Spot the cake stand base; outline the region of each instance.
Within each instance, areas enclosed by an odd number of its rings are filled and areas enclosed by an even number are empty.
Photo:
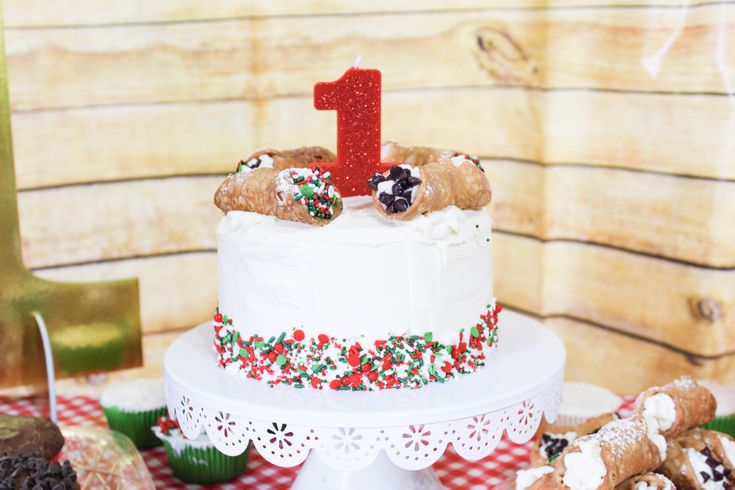
[[[367,468],[356,471],[343,471],[337,470],[322,461],[318,455],[312,452],[307,458],[290,490],[363,490],[386,489],[417,490],[445,490],[430,467],[420,470],[404,470],[393,464],[382,452]]]
[[[444,384],[436,383],[416,390],[406,389],[365,392],[301,389],[285,386],[272,387],[263,382],[243,378],[236,372],[228,372],[217,367],[212,345],[213,331],[211,324],[204,324],[182,335],[167,350],[164,361],[168,413],[178,421],[185,436],[193,439],[205,430],[215,447],[225,454],[235,456],[244,452],[251,443],[266,460],[278,466],[291,467],[306,462],[293,486],[294,490],[319,489],[329,490],[396,489],[437,490],[443,487],[430,469],[451,443],[459,456],[469,460],[478,460],[492,453],[504,434],[514,443],[524,443],[531,439],[543,419],[554,421],[561,402],[565,356],[564,344],[547,328],[524,315],[506,311],[501,316],[499,347],[488,355],[488,365],[474,373],[463,375]]]

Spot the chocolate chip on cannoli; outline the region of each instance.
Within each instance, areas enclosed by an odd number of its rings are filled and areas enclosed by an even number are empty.
[[[367,182],[373,189],[373,201],[377,210],[386,217],[399,220],[408,220],[418,215],[442,209],[453,205],[461,209],[479,209],[491,202],[491,192],[489,183],[481,170],[471,161],[461,156],[427,164],[420,167],[405,165],[393,166],[389,172],[375,175]]]
[[[613,412],[590,418],[578,424],[551,424],[546,426],[542,429],[538,438],[536,451],[533,451],[531,455],[531,462],[532,466],[540,466],[548,464],[552,462],[571,444],[578,438],[587,435],[596,433],[602,426],[618,418]]]
[[[676,487],[673,482],[663,475],[656,473],[647,473],[645,474],[636,476],[629,479],[624,482],[617,487],[617,490],[676,490]]]
[[[690,376],[683,376],[662,387],[655,387],[645,391],[637,398],[635,411],[648,420],[649,424],[658,426],[659,433],[666,438],[674,437],[694,427],[707,423],[714,417],[716,408],[716,400],[710,391],[698,383]]]
[[[735,469],[728,453],[728,443],[735,443],[729,436],[712,431],[701,429],[694,429],[668,441],[668,457],[659,470],[675,483],[677,488],[686,489],[726,490],[735,487]]]
[[[342,212],[342,198],[332,183],[330,172],[323,172],[318,168],[288,168],[280,171],[274,168],[257,168],[253,170],[247,168],[226,178],[215,193],[214,203],[224,212],[235,211],[247,211],[274,216],[282,219],[316,225],[323,225],[330,222]]]
[[[274,168],[277,170],[283,170],[287,168],[303,168],[315,163],[328,162],[332,162],[336,161],[336,156],[330,151],[325,148],[317,146],[303,147],[291,150],[281,151],[269,148],[262,149],[257,151],[239,163],[237,169],[238,172],[245,168],[253,169],[258,168]]]

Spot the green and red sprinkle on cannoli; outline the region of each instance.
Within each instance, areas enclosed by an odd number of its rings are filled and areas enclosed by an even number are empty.
[[[327,171],[323,171],[318,167],[313,169],[309,168],[298,168],[290,169],[290,175],[295,189],[293,199],[298,202],[306,206],[310,215],[318,218],[329,219],[333,217],[335,206],[341,207],[341,197],[334,186],[331,179],[331,172]]]
[[[356,340],[338,339],[322,334],[307,339],[302,329],[294,329],[289,335],[285,332],[267,339],[258,335],[244,337],[234,328],[232,319],[218,312],[214,315],[215,347],[220,367],[241,371],[246,377],[265,381],[272,385],[284,384],[299,388],[369,391],[392,388],[417,388],[432,382],[444,382],[461,374],[473,372],[485,364],[486,355],[497,342],[498,315],[501,310],[500,305],[488,305],[488,309],[481,317],[481,321],[467,331],[461,330],[456,344],[443,344],[434,340],[431,331],[422,335],[396,336],[363,345]]]

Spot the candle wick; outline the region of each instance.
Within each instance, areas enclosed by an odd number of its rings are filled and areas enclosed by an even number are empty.
[[[362,58],[362,54],[358,55],[357,56],[354,63],[354,68],[358,68],[358,66]]]

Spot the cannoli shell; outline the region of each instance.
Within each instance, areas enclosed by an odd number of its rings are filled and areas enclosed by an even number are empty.
[[[601,428],[599,432],[579,439],[565,450],[561,457],[554,461],[551,465],[554,469],[552,473],[545,475],[528,488],[534,490],[564,488],[563,479],[567,469],[565,463],[566,459],[570,454],[581,451],[578,444],[582,441],[594,440],[598,442],[600,449],[600,455],[607,471],[601,484],[597,489],[604,490],[613,490],[622,482],[633,476],[653,471],[662,463],[657,446],[647,436],[647,424],[640,415],[629,418],[612,422]]]
[[[721,441],[718,436],[723,436],[733,440],[729,436],[713,431],[697,428],[687,432],[670,441],[667,446],[667,459],[658,471],[668,476],[680,489],[700,489],[694,468],[684,449],[693,449],[699,452],[708,447],[714,458],[722,462],[724,467],[735,473],[735,465],[728,460]]]
[[[660,490],[677,490],[673,483],[673,482],[663,475],[656,473],[648,473],[636,476],[627,480],[618,486],[616,490],[636,490],[637,484],[642,483],[652,486]]]
[[[341,202],[333,206],[334,211],[331,219],[322,218],[311,216],[308,207],[293,199],[296,191],[288,169],[279,171],[274,168],[258,168],[250,171],[240,172],[228,176],[216,191],[214,200],[217,207],[226,213],[234,210],[255,212],[260,214],[271,215],[281,219],[305,223],[319,226],[327,224],[341,213]]]
[[[401,163],[414,166],[422,166],[439,161],[448,160],[460,153],[451,150],[417,146],[409,147],[403,146],[395,142],[385,142],[381,148],[381,161],[389,163]]]
[[[378,192],[373,192],[373,201],[376,208],[381,214],[390,219],[401,220],[410,220],[418,215],[442,209],[452,205],[462,209],[479,209],[490,203],[492,195],[489,183],[484,173],[470,161],[465,161],[457,166],[447,160],[442,160],[420,167],[420,176],[421,182],[418,186],[415,200],[404,213],[388,213],[378,199]]]
[[[674,401],[676,409],[676,419],[670,428],[661,432],[665,438],[670,439],[694,427],[707,423],[714,417],[716,409],[716,401],[712,393],[706,388],[698,383],[691,376],[683,376],[662,387],[655,387],[645,391],[637,398],[635,412],[642,414],[645,400],[649,397],[659,393],[664,393],[670,396]]]
[[[577,438],[594,433],[608,423],[617,419],[614,413],[609,413],[598,416],[589,418],[578,424],[548,424],[544,423],[542,428],[537,434],[537,442],[535,447],[531,454],[531,466],[535,467],[547,465],[548,461],[541,455],[542,437],[545,434],[565,434],[571,432],[575,433]]]
[[[273,168],[280,171],[289,168],[304,168],[314,163],[331,162],[336,162],[336,155],[325,148],[318,146],[313,146],[309,147],[305,147],[289,150],[281,151],[270,148],[265,148],[257,151],[244,160],[246,162],[264,155],[270,156],[273,160]]]

